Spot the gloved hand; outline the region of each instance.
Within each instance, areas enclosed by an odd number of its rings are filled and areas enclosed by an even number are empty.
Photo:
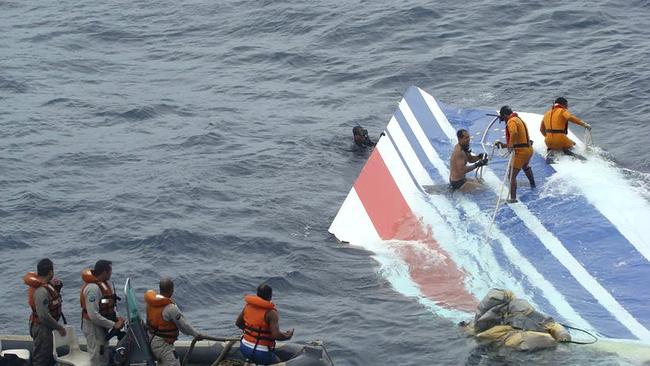
[[[585,124],[585,127],[587,130],[591,130],[592,128],[593,127],[589,124]]]
[[[496,141],[495,144],[496,147],[500,149],[504,148],[506,145],[499,141]]]
[[[478,153],[478,159],[480,160],[484,160],[482,159],[486,158],[486,154],[484,153],[480,153],[479,155]]]
[[[489,159],[485,158],[474,163],[474,167],[477,168],[484,166],[488,164],[488,160]]]

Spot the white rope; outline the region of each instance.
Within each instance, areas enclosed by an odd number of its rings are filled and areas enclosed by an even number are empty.
[[[498,116],[492,115],[494,117],[484,130],[481,138],[480,145],[481,145],[483,150],[487,157],[487,150],[485,144],[489,130],[494,124],[498,119]],[[475,170],[475,176],[477,180],[482,180],[483,170],[484,166],[482,166]],[[491,161],[494,154],[495,145],[492,146],[492,151],[490,155],[489,161]]]
[[[585,150],[586,150],[590,149],[593,145],[591,129],[585,129],[584,139],[583,140],[585,144]]]
[[[482,166],[475,170],[475,176],[477,180],[482,180],[483,171],[485,166],[485,165]],[[492,150],[490,154],[489,155],[488,161],[490,161],[491,162],[494,155],[495,147],[497,146],[493,145],[492,146]],[[487,155],[487,151],[485,151],[486,157]]]
[[[513,165],[514,151],[508,151],[509,157],[508,164],[506,168],[504,177],[500,188],[495,207],[491,220],[486,230],[485,243],[489,243],[491,231],[491,229],[495,221],[498,210],[500,205],[504,187],[508,178],[512,175]]]

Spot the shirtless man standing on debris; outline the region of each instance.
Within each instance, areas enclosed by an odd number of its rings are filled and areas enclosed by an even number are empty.
[[[467,173],[482,166],[487,165],[488,159],[484,153],[477,155],[472,155],[470,148],[470,136],[468,131],[464,129],[457,130],[458,143],[455,146],[451,156],[450,165],[450,189],[453,191],[459,191],[463,192],[476,189],[480,184],[477,180],[471,179],[468,180],[465,176]],[[473,163],[470,165],[466,164]]]

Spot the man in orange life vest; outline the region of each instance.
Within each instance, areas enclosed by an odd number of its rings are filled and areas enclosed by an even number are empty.
[[[584,127],[591,131],[591,126],[572,114],[568,110],[568,101],[562,97],[558,97],[551,109],[544,114],[540,127],[540,132],[545,136],[545,140],[548,150],[560,150],[569,155],[573,155],[570,150],[576,143],[568,138],[568,121]]]
[[[200,340],[206,337],[198,332],[190,325],[186,321],[179,309],[171,298],[174,290],[174,285],[172,280],[168,278],[162,278],[159,283],[160,294],[157,294],[154,290],[150,290],[145,293],[144,297],[146,305],[147,321],[147,328],[150,334],[151,339],[150,344],[152,352],[157,361],[157,366],[170,366],[168,365],[181,366],[174,348],[174,343],[177,339],[179,335],[179,331]]]
[[[510,177],[510,197],[508,200],[509,203],[517,202],[516,194],[517,186],[516,178],[520,170],[523,170],[530,183],[531,188],[535,188],[536,185],[531,167],[529,166],[529,162],[533,154],[532,142],[529,138],[527,127],[521,118],[508,106],[503,106],[500,110],[499,119],[506,122],[506,145],[498,141],[495,144],[499,147],[507,147],[514,156],[512,156],[512,163]]]
[[[275,340],[289,340],[293,336],[294,328],[282,333],[279,328],[279,317],[275,306],[272,302],[272,288],[266,284],[262,284],[257,289],[257,296],[249,295],[245,296],[245,305],[238,317],[235,324],[244,331],[240,344],[240,350],[245,357],[255,363],[266,365],[280,362],[280,360],[274,352]]]
[[[66,336],[66,330],[58,321],[62,315],[62,308],[60,292],[60,286],[57,290],[54,277],[53,266],[53,262],[49,258],[44,258],[39,261],[37,265],[37,272],[28,272],[23,278],[25,284],[29,286],[28,293],[28,302],[32,310],[30,318],[30,333],[33,338],[33,346],[32,365],[37,366],[48,366],[56,364],[53,357],[53,342],[52,331],[57,330],[62,336]],[[62,286],[59,280],[58,285]]]
[[[120,330],[124,325],[124,319],[117,316],[115,309],[115,302],[117,297],[113,288],[108,282],[112,274],[112,262],[105,260],[100,260],[96,262],[93,271],[89,268],[84,269],[81,274],[84,283],[81,288],[80,299],[80,303],[82,310],[82,330],[86,338],[88,351],[91,356],[91,364],[94,366],[103,366],[109,364],[109,353],[107,335],[110,329]]]

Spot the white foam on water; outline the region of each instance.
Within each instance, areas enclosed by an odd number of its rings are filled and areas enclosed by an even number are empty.
[[[578,194],[583,196],[621,232],[621,234],[650,262],[650,225],[647,225],[645,218],[650,217],[650,203],[647,199],[650,195],[646,187],[629,181],[635,174],[626,174],[626,170],[617,166],[612,162],[604,158],[599,148],[587,148],[583,142],[573,133],[569,130],[569,137],[576,142],[575,150],[586,157],[588,161],[581,161],[565,156],[560,156],[552,166],[556,172],[550,177],[548,186],[552,183],[560,189],[567,189],[563,191],[558,191],[557,194]],[[536,152],[543,156],[547,154],[544,139],[537,127],[541,122],[543,116],[538,114],[519,112],[523,119],[528,123],[530,138],[540,142],[533,145]]]
[[[618,169],[609,162],[596,155],[586,154],[588,160],[583,162],[567,158],[558,161],[554,166],[556,172],[552,177],[574,190],[578,191],[608,219],[637,250],[646,260],[650,261],[650,225],[647,224],[647,220],[650,216],[650,205],[643,197],[638,188],[634,188],[627,182],[623,170]]]
[[[438,315],[456,322],[470,318],[473,314],[439,306],[436,302],[423,296],[420,288],[412,279],[409,272],[409,267],[407,263],[400,258],[398,248],[402,246],[408,246],[420,248],[421,252],[425,253],[433,261],[438,261],[442,259],[441,254],[437,253],[426,247],[426,244],[415,241],[404,241],[393,240],[389,241],[377,241],[364,243],[365,248],[376,254],[372,257],[380,264],[380,274],[389,281],[394,289],[406,296],[417,298],[419,303],[432,312]]]

